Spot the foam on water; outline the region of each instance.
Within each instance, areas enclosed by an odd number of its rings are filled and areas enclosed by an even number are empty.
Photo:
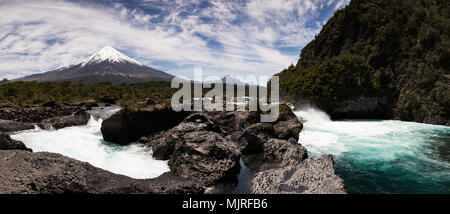
[[[294,112],[300,119],[305,120],[304,128],[299,137],[299,142],[304,145],[312,156],[327,154],[333,154],[336,164],[337,172],[343,177],[350,192],[357,193],[450,193],[450,157],[445,153],[440,152],[440,148],[447,148],[450,143],[450,127],[417,123],[388,120],[361,120],[331,121],[325,113],[313,108],[309,107]]]
[[[18,133],[11,135],[12,138],[24,142],[27,147],[31,148],[35,152],[50,152],[57,153],[82,161],[88,162],[94,166],[119,174],[125,175],[134,178],[142,179],[147,178],[154,178],[170,170],[166,161],[161,161],[152,159],[152,151],[148,148],[138,145],[121,146],[104,141],[100,131],[102,119],[96,120],[92,117],[86,126],[82,126],[70,127],[58,130],[50,131],[37,128],[31,130]]]

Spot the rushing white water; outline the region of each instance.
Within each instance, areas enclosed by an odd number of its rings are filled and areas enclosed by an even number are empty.
[[[94,166],[119,174],[125,175],[134,178],[140,179],[157,177],[165,172],[170,171],[166,161],[161,161],[152,159],[152,153],[150,149],[140,145],[121,146],[104,141],[100,131],[102,119],[96,120],[92,117],[86,126],[82,126],[70,127],[58,130],[42,130],[38,129],[25,131],[11,135],[12,138],[24,142],[27,147],[31,148],[35,152],[50,152],[57,153],[82,161],[88,162]],[[111,115],[115,110],[108,110],[111,112],[105,112],[106,115]]]
[[[299,142],[304,145],[312,156],[327,154],[333,154],[336,164],[337,172],[343,177],[350,192],[357,193],[450,193],[450,158],[447,153],[450,145],[450,127],[417,123],[388,120],[358,120],[332,121],[325,113],[313,108],[305,108],[295,112],[299,118],[305,120],[304,128],[299,137]]]

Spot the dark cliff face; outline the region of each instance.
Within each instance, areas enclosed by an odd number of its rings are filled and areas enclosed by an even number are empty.
[[[450,15],[450,4],[444,0],[424,0],[420,1],[406,0],[377,0],[371,1],[353,0],[347,7],[336,12],[323,28],[319,35],[302,50],[298,63],[277,74],[280,78],[280,86],[282,94],[287,100],[310,100],[336,119],[351,118],[395,118],[403,120],[450,125]]]

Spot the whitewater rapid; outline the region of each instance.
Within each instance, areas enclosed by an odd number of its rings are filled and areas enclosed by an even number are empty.
[[[125,175],[130,177],[139,179],[154,178],[170,170],[166,161],[153,160],[152,156],[152,152],[149,148],[139,145],[134,145],[122,146],[104,141],[100,130],[102,119],[95,119],[92,117],[86,126],[78,126],[65,128],[57,130],[42,130],[38,128],[17,133],[10,136],[14,139],[22,141],[26,146],[36,152],[47,152],[58,153],[78,160],[87,162],[95,166],[117,174]],[[111,115],[119,109],[111,108],[99,113],[107,116]]]
[[[327,114],[315,108],[307,107],[294,112],[304,122],[304,130],[300,133],[299,142],[306,147],[311,156],[333,154],[337,171],[344,179],[350,193],[450,193],[450,158],[447,153],[450,145],[450,127],[391,120],[355,120],[331,121]]]

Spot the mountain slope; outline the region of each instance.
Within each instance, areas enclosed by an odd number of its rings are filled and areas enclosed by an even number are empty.
[[[41,74],[32,75],[17,79],[15,81],[36,81],[40,82],[53,81],[68,81],[90,83],[102,82],[123,83],[131,83],[151,81],[170,81],[174,76],[158,70],[142,65],[138,62],[130,58],[111,47],[107,46],[102,49],[88,58],[82,61],[81,63]]]
[[[334,119],[353,118],[393,118],[410,121],[450,125],[450,6],[449,0],[352,0],[347,7],[336,12],[313,41],[303,48],[297,65],[293,65],[279,73],[281,91],[285,99],[299,101],[309,100],[329,113]]]

